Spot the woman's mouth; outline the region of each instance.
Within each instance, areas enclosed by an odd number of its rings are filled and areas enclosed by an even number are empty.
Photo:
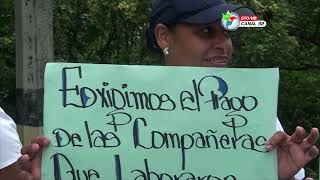
[[[213,57],[205,58],[204,61],[203,65],[205,66],[214,67],[225,67],[227,65],[228,61],[228,60],[227,56],[215,56]]]

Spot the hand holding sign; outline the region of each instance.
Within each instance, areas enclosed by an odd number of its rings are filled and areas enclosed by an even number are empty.
[[[278,176],[280,180],[285,179],[289,179],[293,177],[307,162],[315,158],[319,152],[314,142],[319,138],[319,132],[317,128],[313,128],[309,136],[298,144],[289,143],[286,140],[294,138],[295,137],[288,137],[288,135],[283,132],[276,132],[268,142],[271,142],[266,145],[268,150],[271,151],[275,148],[279,147],[278,158]],[[40,159],[41,151],[48,145],[49,139],[42,137],[36,137],[33,144],[24,146],[22,152],[23,155],[19,160],[22,167],[21,176],[25,179],[40,180],[40,171],[33,171],[31,167],[41,170],[41,163],[39,163]],[[297,127],[296,136],[305,130],[300,127]],[[269,147],[270,144],[278,144],[275,146]],[[305,150],[301,151],[303,149],[308,149],[305,147],[309,147],[309,150]],[[40,147],[40,149],[34,147],[35,145]],[[293,159],[286,159],[287,156]],[[277,142],[270,143],[275,140]],[[38,153],[38,155],[34,154]],[[297,157],[297,153],[299,154]],[[304,144],[301,143],[304,142]]]
[[[277,97],[277,76],[274,69],[222,69],[202,68],[192,68],[98,65],[72,64],[50,64],[46,70],[45,114],[44,131],[52,142],[44,157],[42,179],[47,179],[53,177],[57,179],[92,179],[97,178],[106,179],[188,179],[204,178],[219,179],[277,179],[275,153],[265,153],[265,144],[274,131],[276,100],[270,97]],[[280,167],[289,167],[290,161],[279,161],[279,177],[289,177],[296,173],[297,165],[289,171]],[[275,137],[269,141],[284,147],[285,141],[274,141]],[[284,155],[291,151],[291,145],[288,151],[284,151]],[[284,157],[279,153],[279,158]],[[242,166],[245,161],[247,166]]]
[[[21,173],[21,177],[26,180],[40,180],[41,178],[41,163],[42,153],[43,149],[47,147],[50,143],[50,141],[47,137],[37,137],[32,140],[32,144],[26,145],[22,147],[21,152],[22,155],[18,161],[20,165],[22,170],[20,173]]]
[[[289,179],[293,177],[293,175],[299,171],[303,166],[313,159],[317,157],[319,151],[315,144],[319,136],[319,130],[316,128],[311,129],[311,131],[308,137],[305,137],[307,132],[301,127],[297,127],[293,135],[291,137],[284,132],[276,132],[268,142],[267,145],[267,150],[272,151],[275,147],[278,151],[278,157],[279,179],[282,180]]]

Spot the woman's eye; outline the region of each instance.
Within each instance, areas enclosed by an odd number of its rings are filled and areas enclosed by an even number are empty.
[[[205,27],[201,29],[201,32],[205,33],[209,33],[210,32],[210,28],[209,27]]]

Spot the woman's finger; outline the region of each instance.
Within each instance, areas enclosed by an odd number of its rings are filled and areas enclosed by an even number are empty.
[[[39,152],[40,148],[38,144],[30,144],[23,146],[21,150],[21,154],[23,155],[28,154],[30,159],[34,159],[32,158]]]
[[[266,147],[267,151],[271,151],[278,146],[284,144],[282,143],[286,143],[290,136],[285,133],[286,132],[281,131],[277,131],[269,140],[267,144],[266,143]]]
[[[42,152],[43,148],[42,147],[38,153],[37,153],[32,161],[32,165],[31,172],[33,176],[34,180],[40,180],[41,178],[41,164]]]
[[[29,172],[31,172],[32,163],[31,162],[29,155],[25,154],[26,155],[21,156],[18,161],[19,164],[22,170]]]
[[[39,137],[36,137],[32,139],[32,143],[36,143],[37,144],[41,147],[45,147],[49,145],[50,144],[50,140],[46,137],[42,136],[37,136]]]
[[[306,163],[307,163],[317,157],[319,153],[319,150],[315,145],[313,146],[305,153],[305,157]]]
[[[298,126],[293,134],[291,135],[290,140],[291,141],[297,144],[301,144],[303,141],[306,135],[306,133],[305,129],[299,126]]]
[[[301,147],[304,152],[307,152],[310,148],[311,147],[315,144],[319,137],[319,130],[316,128],[312,128],[310,134],[305,138],[301,144]]]
[[[33,176],[29,173],[26,171],[20,171],[18,177],[20,178],[18,179],[25,180],[34,180]]]

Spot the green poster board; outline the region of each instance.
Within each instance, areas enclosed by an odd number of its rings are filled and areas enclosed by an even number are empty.
[[[144,180],[246,180],[277,179],[277,161],[275,152],[266,153],[265,144],[275,131],[278,87],[278,68],[262,69],[210,68],[118,65],[51,63],[46,65],[45,78],[44,133],[51,141],[51,146],[43,153],[42,174],[42,180],[61,179]]]

